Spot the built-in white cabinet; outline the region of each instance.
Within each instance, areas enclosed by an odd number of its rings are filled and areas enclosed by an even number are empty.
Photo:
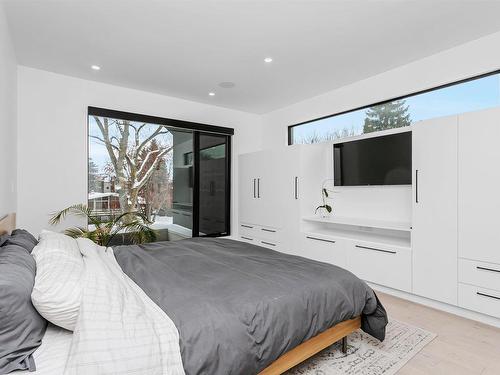
[[[459,285],[458,306],[500,318],[500,232],[499,228],[500,196],[498,189],[500,182],[500,148],[498,144],[500,137],[500,109],[496,108],[488,110],[460,115],[458,129],[459,136],[458,147],[458,223]]]
[[[240,222],[250,224],[272,227],[281,228],[283,221],[283,201],[281,197],[286,184],[286,175],[281,166],[282,155],[275,151],[265,151],[240,155],[239,160],[239,185],[240,191],[239,196],[240,218]]]
[[[324,146],[316,146],[306,147],[299,145],[275,150],[269,150],[239,155],[239,234],[242,240],[277,249],[294,254],[299,254],[301,250],[300,227],[301,210],[314,209],[314,204],[319,202],[321,197],[321,185],[326,171],[324,166],[325,150]],[[275,231],[273,237],[268,239],[265,234],[274,233],[268,231]],[[312,168],[316,164],[320,164]]]
[[[416,123],[413,127],[412,141],[413,163],[413,210],[412,233],[413,267],[413,293],[451,304],[457,304],[457,180],[458,116],[450,116]]]
[[[383,211],[384,203],[379,201],[387,198],[388,194],[384,187],[351,187],[336,189],[331,202],[334,212],[330,218],[316,216],[313,209],[321,203],[321,187],[324,180],[332,177],[333,144],[291,146],[286,148],[241,155],[239,161],[239,239],[250,243],[336,265],[346,269],[369,282],[500,318],[500,192],[500,108],[487,110],[418,122],[412,125],[412,186],[401,187],[398,197],[397,202],[403,205],[401,210],[395,210],[395,205],[387,204],[387,210]],[[336,199],[343,198],[341,208],[344,215],[337,214]],[[366,199],[372,190],[377,192],[372,199],[379,199],[376,205]],[[352,200],[352,216],[346,208],[350,206],[348,200]],[[370,211],[370,215],[362,216],[363,210]],[[382,212],[377,216],[374,207]]]
[[[458,221],[459,233],[459,257],[500,264],[500,189],[500,109],[491,109],[486,111],[467,113],[460,116],[459,121],[459,155],[458,184],[459,188],[458,205],[459,217]]]

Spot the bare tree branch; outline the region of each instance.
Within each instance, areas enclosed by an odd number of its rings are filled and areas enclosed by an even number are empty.
[[[156,158],[150,167],[144,174],[139,181],[134,184],[133,188],[140,190],[148,180],[153,172],[156,168],[158,164],[162,159],[164,155],[165,155],[173,149],[173,146],[171,146],[166,148],[159,153],[157,154]],[[143,166],[144,166],[147,159],[148,158],[145,158],[141,166],[142,167],[138,170],[141,171]],[[149,153],[148,156],[150,155]]]
[[[163,130],[163,126],[159,126],[155,131],[140,144],[138,145],[137,150],[137,154],[139,154],[146,145],[153,139],[158,135],[167,134],[170,132],[166,131],[161,131]]]
[[[107,142],[103,139],[99,137],[91,135],[89,137],[97,140],[101,142],[103,143],[101,144],[107,145]],[[119,150],[119,148],[115,145],[111,143],[110,142],[110,146],[117,150]]]
[[[103,136],[104,143],[108,152],[111,161],[115,169],[116,172],[118,167],[117,159],[113,151],[112,143],[111,143],[109,135],[109,126],[108,119],[104,117],[104,122],[97,116],[93,116]]]

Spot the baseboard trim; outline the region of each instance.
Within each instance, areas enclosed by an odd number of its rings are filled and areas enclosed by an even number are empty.
[[[390,288],[380,285],[368,282],[368,284],[376,291],[378,291],[422,305],[446,312],[460,317],[472,320],[498,328],[500,328],[500,319],[456,306],[437,301],[424,297],[419,296],[406,292]]]

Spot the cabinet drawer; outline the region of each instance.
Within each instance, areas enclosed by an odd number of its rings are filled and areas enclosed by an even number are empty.
[[[459,282],[474,285],[481,287],[500,291],[500,265],[491,263],[487,263],[464,259],[459,259],[459,275],[458,273]]]
[[[256,243],[255,244],[260,246],[268,248],[274,250],[278,250],[278,252],[281,248],[280,243],[277,241],[265,239],[257,239]]]
[[[264,227],[261,226],[257,227],[258,234],[255,234],[258,236],[263,239],[267,239],[271,241],[271,242],[275,241],[274,242],[278,241],[279,231],[277,228],[269,227]]]
[[[378,284],[397,289],[410,292],[411,290],[412,271],[411,258],[411,250],[370,243],[353,243],[348,250],[348,262],[349,270],[362,279]]]
[[[248,237],[254,237],[258,231],[256,226],[252,224],[242,223],[240,223],[239,228],[239,234]]]
[[[322,262],[333,264],[346,269],[347,263],[346,248],[344,243],[334,238],[311,234],[304,234],[302,241],[299,255],[305,257]]]
[[[459,306],[468,309],[499,318],[500,318],[500,292],[485,288],[459,283],[458,290],[458,296]]]
[[[258,244],[258,240],[255,237],[246,235],[240,235],[239,238],[241,241],[256,244]]]

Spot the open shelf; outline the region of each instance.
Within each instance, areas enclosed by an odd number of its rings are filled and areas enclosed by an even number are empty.
[[[379,229],[393,231],[400,231],[411,232],[411,222],[406,222],[390,221],[370,219],[360,218],[333,216],[325,218],[320,217],[316,216],[310,216],[308,217],[304,217],[303,220],[309,222],[314,222],[326,224],[333,224],[346,226],[361,227]]]

